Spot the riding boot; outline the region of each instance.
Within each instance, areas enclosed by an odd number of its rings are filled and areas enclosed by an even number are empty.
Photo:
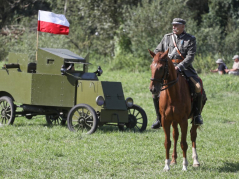
[[[158,96],[154,96],[153,99],[155,109],[157,118],[156,119],[156,120],[151,127],[153,129],[157,129],[161,127],[162,126],[161,123],[161,116],[159,112],[159,97]]]
[[[203,120],[201,115],[202,105],[202,95],[201,93],[197,93],[197,95],[195,105],[195,109],[194,113],[193,122],[195,125],[201,125],[203,124]]]

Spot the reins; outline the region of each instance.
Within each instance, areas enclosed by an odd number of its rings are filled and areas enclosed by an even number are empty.
[[[168,83],[164,84],[161,85],[164,86],[168,85],[169,86],[165,88],[160,90],[161,91],[168,89],[169,87],[174,85],[174,84],[178,82],[178,72],[177,75],[177,79]]]

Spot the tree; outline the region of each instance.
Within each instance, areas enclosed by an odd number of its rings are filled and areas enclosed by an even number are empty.
[[[50,5],[47,0],[1,0],[0,7],[0,30],[4,25],[16,23],[15,24],[22,22],[20,21],[24,19],[24,17],[29,17],[37,14],[39,8],[40,9],[44,10],[45,8],[46,10],[50,10]]]
[[[68,1],[66,16],[69,17],[70,22],[71,26],[71,31],[69,37],[70,41],[80,50],[88,50],[90,49],[98,53],[103,55],[107,55],[113,53],[115,44],[114,40],[117,35],[117,31],[120,25],[124,23],[124,14],[123,10],[126,4],[131,7],[137,5],[141,0],[88,0],[83,1],[77,0]]]
[[[156,0],[154,1],[143,1],[141,6],[138,6],[132,9],[127,11],[125,19],[127,19],[124,24],[124,33],[128,35],[132,43],[132,48],[134,55],[138,57],[142,57],[146,59],[150,59],[147,49],[148,48],[152,50],[157,46],[165,34],[172,32],[172,27],[171,23],[174,17],[178,17],[191,20],[187,17],[193,16],[193,12],[190,11],[185,5],[185,4],[180,1],[168,0]],[[179,9],[185,9],[182,11]]]

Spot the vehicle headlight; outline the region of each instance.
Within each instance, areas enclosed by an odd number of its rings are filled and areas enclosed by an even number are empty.
[[[103,97],[104,96],[97,96],[96,100],[96,104],[99,106],[102,106],[103,105],[105,101]]]
[[[133,99],[130,97],[129,96],[126,100],[126,103],[127,107],[132,107],[133,105]]]

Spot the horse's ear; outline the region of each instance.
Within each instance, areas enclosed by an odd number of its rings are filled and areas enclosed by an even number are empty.
[[[165,52],[167,55],[169,51],[169,50],[168,48]]]
[[[152,57],[153,59],[155,55],[155,53],[148,49],[149,52]]]
[[[163,58],[167,57],[169,49],[168,49],[163,53],[162,58]]]

